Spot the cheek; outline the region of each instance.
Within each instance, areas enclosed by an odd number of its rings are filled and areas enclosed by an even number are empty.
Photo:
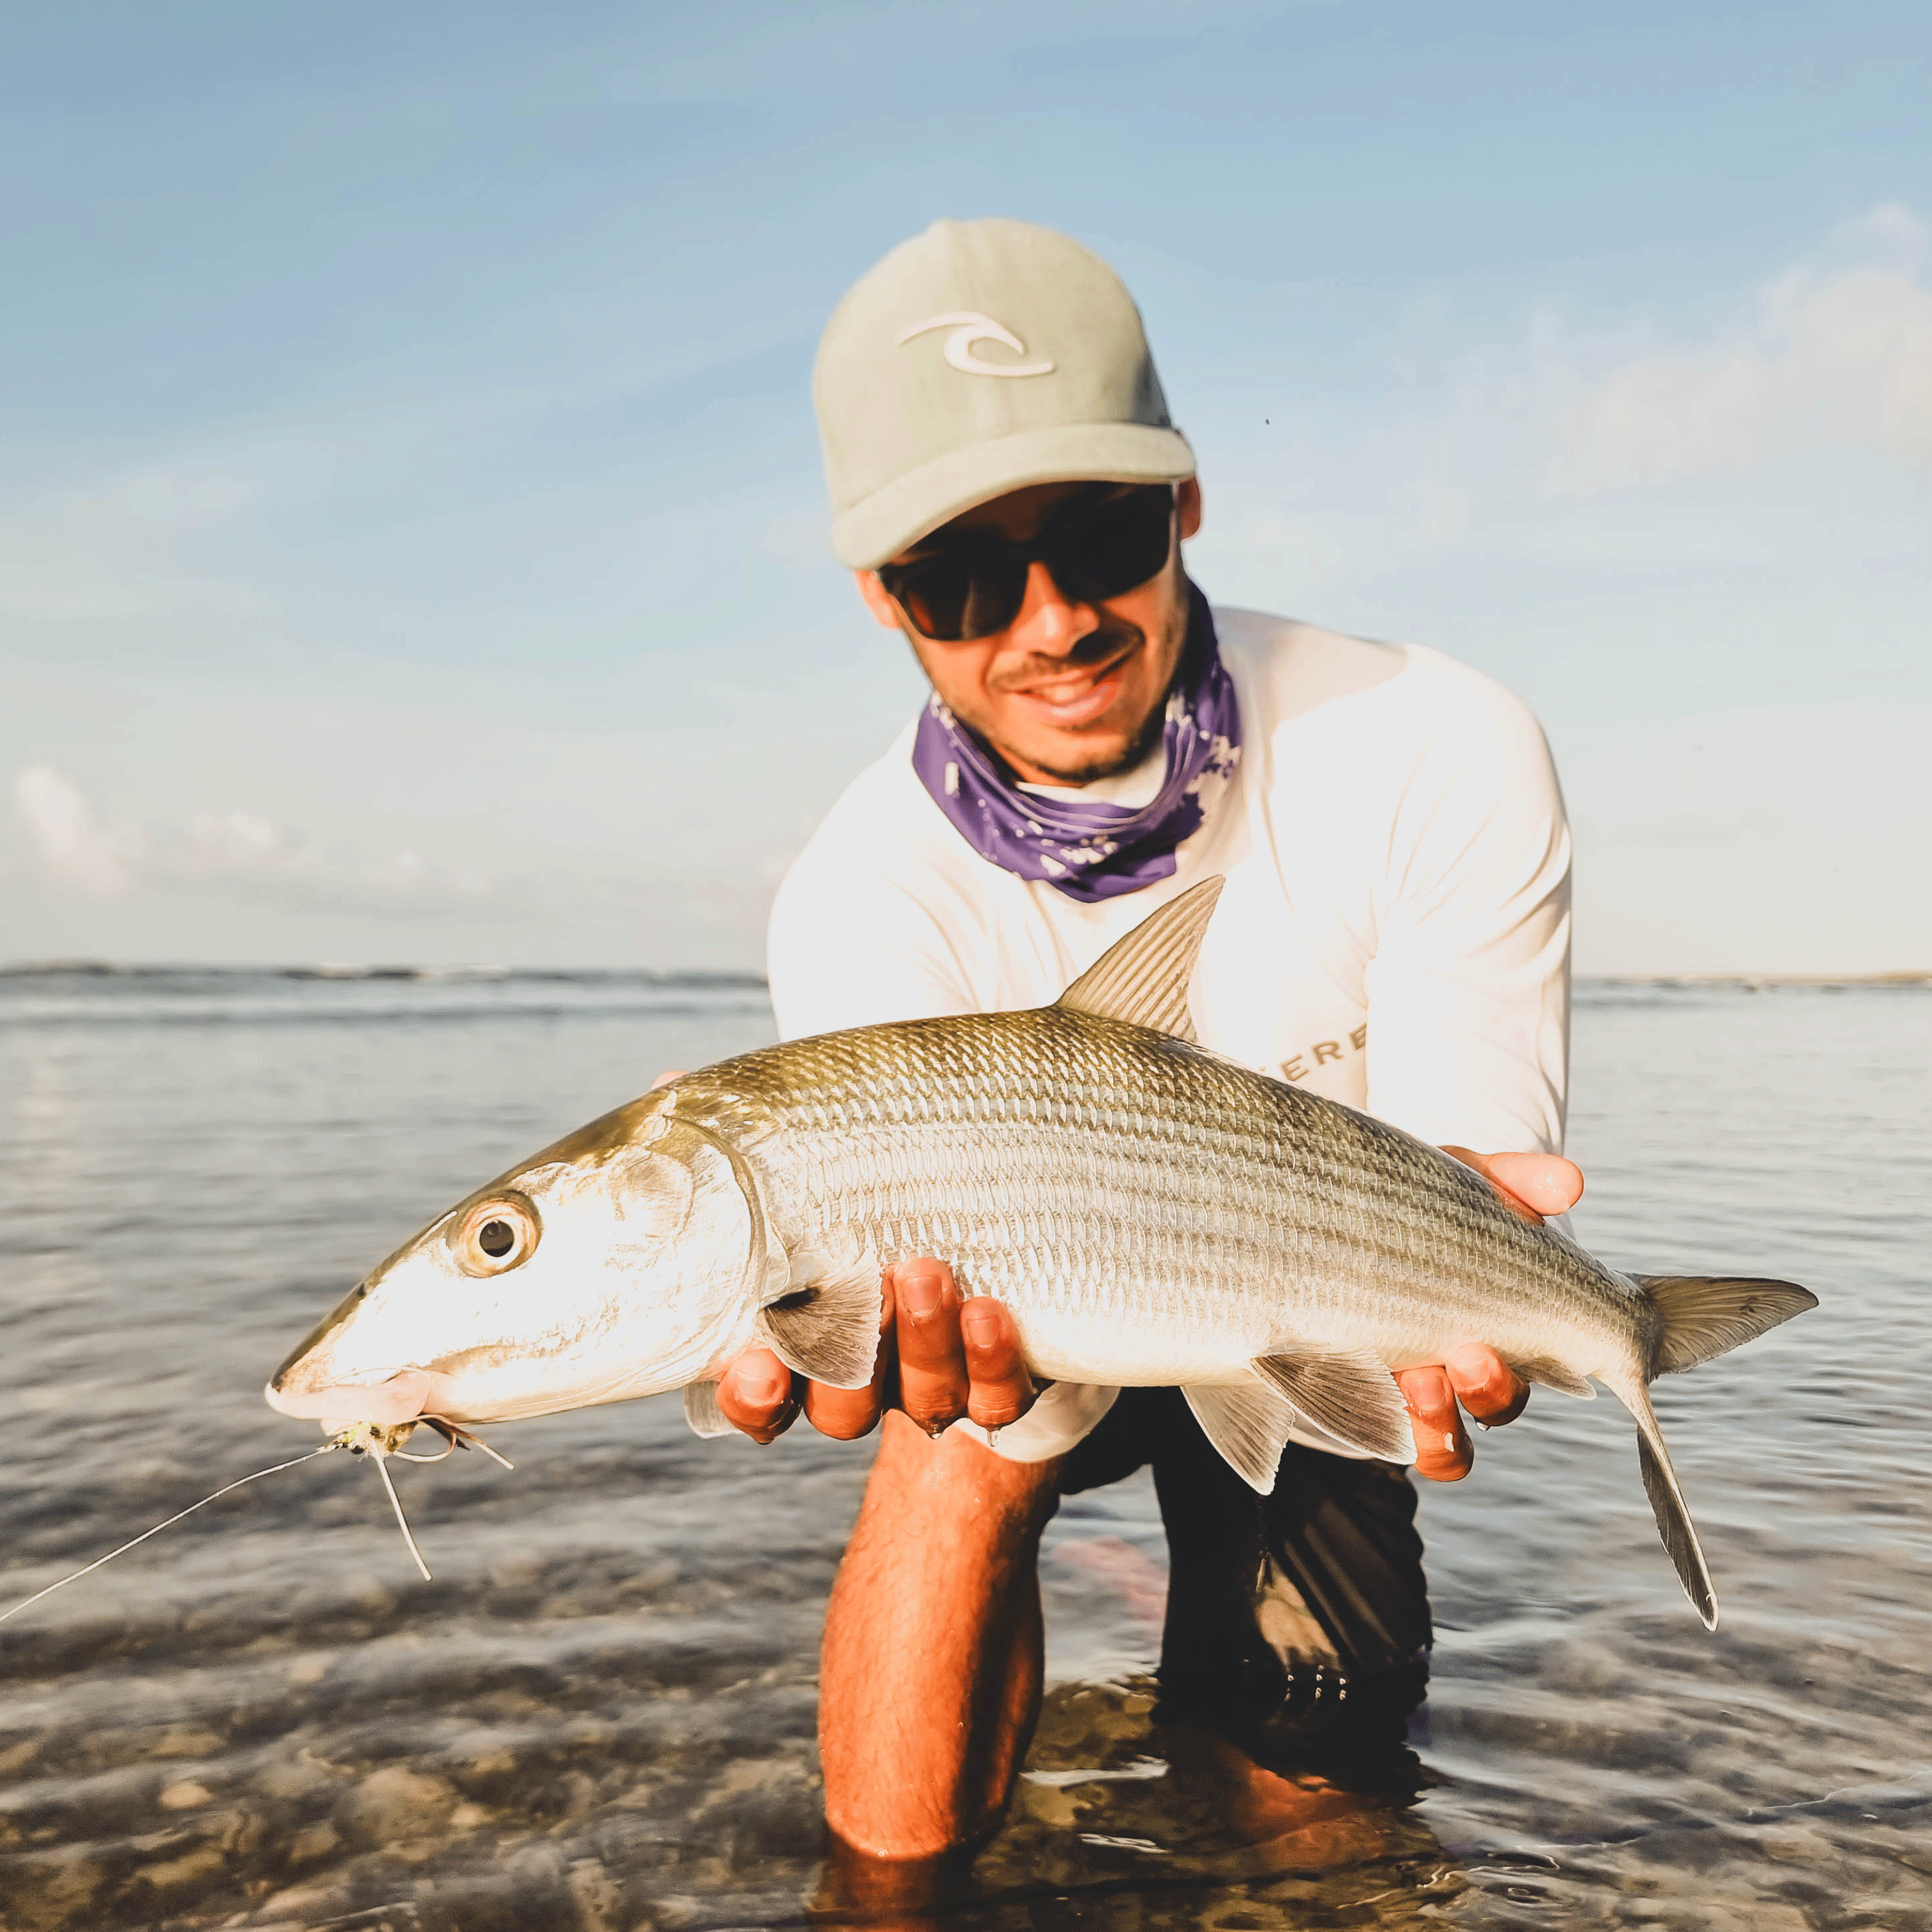
[[[988,680],[998,664],[998,655],[992,640],[940,646],[908,634],[908,640],[917,661],[940,699],[957,713],[970,717],[979,712],[988,700]],[[1024,661],[1024,653],[1010,652],[1016,664]]]

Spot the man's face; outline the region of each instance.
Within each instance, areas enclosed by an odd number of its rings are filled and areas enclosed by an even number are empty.
[[[1148,580],[1100,602],[1071,602],[1041,561],[1030,563],[1023,604],[1006,629],[964,642],[938,641],[920,634],[873,571],[856,572],[862,593],[880,623],[904,632],[941,700],[1028,782],[1080,784],[1116,773],[1139,761],[1155,736],[1186,635],[1189,604],[1176,542],[1162,567]],[[1009,494],[965,513],[894,562],[904,562],[961,532],[989,530],[1019,543],[1034,538],[1053,511],[1092,484],[1043,484]],[[1191,538],[1200,527],[1201,502],[1198,484],[1190,478],[1176,488],[1177,538]]]

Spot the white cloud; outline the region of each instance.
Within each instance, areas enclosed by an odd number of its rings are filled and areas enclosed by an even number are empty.
[[[1888,204],[1849,226],[1840,239],[1880,258],[1835,268],[1796,266],[1759,293],[1748,316],[1709,341],[1660,347],[1596,376],[1559,412],[1545,481],[1553,494],[1572,496],[1660,486],[1686,479],[1742,475],[1768,462],[1841,450],[1874,451],[1910,460],[1932,459],[1932,293],[1916,272],[1925,228],[1907,209]]]
[[[40,863],[51,880],[64,890],[90,896],[115,897],[127,892],[134,884],[134,867],[141,850],[140,837],[131,828],[99,824],[79,787],[50,766],[37,764],[19,772],[15,786],[17,807]]]
[[[144,888],[200,893],[293,909],[377,916],[431,915],[476,906],[504,885],[527,896],[528,882],[502,881],[478,868],[449,866],[408,849],[387,854],[317,847],[298,835],[290,836],[265,814],[243,808],[196,814],[184,823],[106,823],[73,779],[44,763],[20,771],[15,788],[20,813],[43,870],[63,892],[93,898],[124,898]]]

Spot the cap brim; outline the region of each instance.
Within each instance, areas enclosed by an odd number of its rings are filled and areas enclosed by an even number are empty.
[[[836,517],[832,527],[832,548],[840,562],[856,570],[876,568],[950,520],[977,505],[1012,490],[1042,483],[1075,481],[1174,482],[1194,475],[1196,462],[1185,437],[1174,428],[1115,422],[1028,431],[954,450],[896,479]]]

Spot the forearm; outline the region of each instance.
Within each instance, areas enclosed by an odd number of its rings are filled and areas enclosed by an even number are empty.
[[[1012,1464],[958,1436],[931,1442],[902,1414],[887,1416],[871,1483],[829,1604],[821,1672],[820,1736],[828,1825],[848,1844],[878,1857],[926,1856],[968,1840],[995,1822],[1022,1758],[1039,1706],[1042,1630],[1036,1568],[1039,1537],[1053,1509],[1058,1464]]]

